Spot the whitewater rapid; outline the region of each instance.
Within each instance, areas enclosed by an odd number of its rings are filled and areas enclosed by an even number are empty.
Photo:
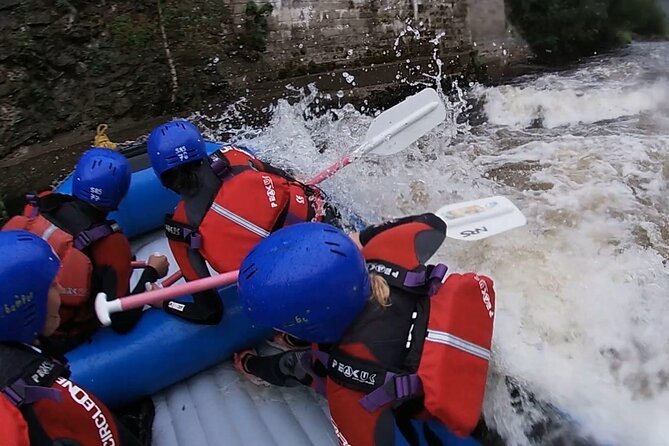
[[[348,167],[322,185],[348,216],[357,214],[369,222],[437,209],[444,204],[500,194],[509,197],[527,215],[528,226],[478,242],[447,241],[435,258],[450,265],[453,271],[473,270],[490,275],[496,282],[497,302],[493,363],[484,410],[487,422],[512,445],[531,444],[527,430],[542,414],[516,410],[503,376],[514,376],[541,398],[564,410],[599,441],[614,445],[669,445],[669,378],[669,277],[665,262],[669,255],[669,228],[667,224],[669,161],[669,43],[642,43],[610,56],[595,59],[576,69],[520,78],[511,84],[494,87],[476,85],[443,99],[451,112],[445,123],[405,151],[392,157],[369,157]],[[372,118],[348,105],[315,118],[309,113],[322,95],[313,89],[293,105],[281,100],[274,108],[271,122],[265,129],[237,129],[235,140],[261,149],[260,156],[308,178],[351,150],[361,141]],[[232,132],[221,117],[208,117],[210,137]],[[469,125],[463,113],[473,107],[484,119]]]

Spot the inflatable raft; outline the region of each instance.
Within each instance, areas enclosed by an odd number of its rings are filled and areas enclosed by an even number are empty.
[[[89,342],[68,353],[73,380],[90,390],[111,407],[120,407],[146,396],[152,396],[156,406],[153,444],[163,446],[199,444],[204,446],[220,444],[221,438],[234,445],[335,445],[339,443],[330,423],[326,401],[306,388],[257,387],[239,375],[227,361],[234,352],[257,345],[272,334],[270,330],[254,326],[244,313],[237,298],[236,287],[232,286],[218,290],[226,308],[223,322],[213,327],[190,323],[153,308],[147,309],[136,327],[128,334],[120,335],[107,328],[100,329]],[[170,260],[170,274],[176,271],[177,267],[162,231],[164,215],[173,211],[179,198],[160,184],[150,166],[145,147],[138,146],[122,152],[130,159],[133,172],[129,193],[118,211],[109,216],[119,223],[132,242],[133,252],[140,260],[155,252],[163,252]],[[480,444],[471,438],[461,439],[454,436],[444,426],[434,424],[435,432],[449,444],[473,446]],[[63,193],[71,193],[71,178],[67,178],[56,190]],[[206,142],[209,154],[220,147],[221,143]],[[138,270],[133,276],[136,281],[140,274]]]
[[[239,305],[235,286],[218,290],[225,305],[225,316],[223,322],[215,326],[207,326],[189,323],[155,309],[146,310],[138,325],[127,335],[119,335],[109,329],[101,329],[94,336],[91,343],[82,345],[68,354],[74,380],[87,388],[112,407],[118,407],[155,393],[199,372],[229,359],[234,352],[259,342],[271,334],[267,330],[254,327]],[[109,216],[119,223],[128,237],[133,239],[134,252],[140,260],[157,251],[170,255],[170,250],[161,232],[138,238],[138,236],[162,227],[165,214],[172,212],[178,201],[178,196],[161,185],[151,167],[144,146],[138,146],[124,152],[130,161],[133,172],[129,193],[118,210]],[[65,193],[71,193],[71,178],[67,178],[56,190]],[[206,142],[209,154],[221,147],[220,143]],[[178,268],[174,259],[170,257],[170,274]]]

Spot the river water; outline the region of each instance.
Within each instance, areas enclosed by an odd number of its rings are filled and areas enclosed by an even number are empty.
[[[445,122],[404,152],[386,158],[371,156],[350,166],[321,185],[342,206],[346,215],[356,214],[370,222],[432,210],[449,203],[503,194],[519,206],[529,220],[527,226],[477,242],[447,240],[437,257],[456,271],[474,270],[492,276],[497,286],[497,307],[492,366],[484,410],[487,422],[510,444],[550,443],[546,438],[538,441],[532,430],[544,415],[529,405],[519,411],[519,401],[528,397],[510,392],[506,376],[512,376],[539,399],[559,408],[599,443],[621,445],[669,445],[669,274],[665,264],[669,254],[669,188],[669,43],[637,43],[617,53],[593,59],[575,69],[518,78],[510,84],[492,87],[468,85],[443,98],[450,114]],[[261,149],[261,156],[283,167],[289,166],[306,178],[343,156],[362,140],[372,117],[348,105],[322,114],[314,114],[322,95],[313,89],[291,104],[281,100],[274,108],[270,124],[265,129],[234,129],[235,139]],[[236,111],[234,106],[222,116],[209,117],[211,137],[231,131],[226,122]]]

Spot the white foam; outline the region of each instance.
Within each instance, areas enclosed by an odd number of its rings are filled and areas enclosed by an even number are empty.
[[[346,214],[356,213],[371,221],[436,209],[444,204],[499,194],[509,196],[528,216],[528,227],[478,242],[447,241],[438,256],[456,270],[475,270],[495,278],[498,296],[493,368],[486,403],[486,418],[505,436],[509,444],[528,444],[525,429],[538,414],[518,415],[513,408],[503,378],[505,374],[520,378],[540,397],[570,413],[592,435],[616,445],[669,445],[669,426],[663,421],[669,407],[669,332],[667,326],[669,278],[663,260],[669,256],[669,227],[665,221],[669,211],[669,113],[665,105],[669,84],[657,76],[656,60],[666,60],[667,44],[634,47],[632,55],[572,73],[560,73],[516,85],[475,91],[472,95],[486,94],[488,122],[468,131],[451,120],[402,153],[385,158],[371,157],[352,164],[322,185],[338,203],[347,203]],[[304,112],[318,94],[313,92],[297,105],[280,102],[270,126],[261,132],[238,131],[241,139],[263,149],[261,155],[308,178],[342,156],[361,140],[371,119],[348,107],[338,111],[336,120],[329,114],[305,121]],[[522,130],[536,118],[541,105],[544,129]],[[449,104],[449,109],[462,110],[461,104]],[[564,131],[547,130],[564,125]]]
[[[629,116],[657,109],[665,104],[669,98],[669,81],[662,81],[630,87],[609,87],[578,89],[571,88],[561,89],[544,89],[534,86],[504,86],[483,89],[480,94],[485,101],[484,110],[491,124],[516,127],[528,127],[538,123],[547,128],[589,123]]]

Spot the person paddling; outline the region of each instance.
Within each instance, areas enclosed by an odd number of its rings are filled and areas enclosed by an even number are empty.
[[[189,281],[210,276],[210,268],[219,274],[236,270],[247,253],[261,240],[280,228],[304,221],[336,221],[336,212],[325,202],[325,196],[318,188],[300,183],[286,172],[261,161],[244,148],[226,145],[208,157],[203,137],[198,129],[188,121],[178,120],[159,125],[151,132],[148,139],[148,152],[153,168],[163,185],[179,194],[181,199],[173,215],[166,217],[165,230],[171,249],[185,279]],[[208,324],[218,324],[223,317],[223,305],[216,291],[211,290],[195,294],[192,302],[166,301],[163,307],[165,311],[193,322]]]
[[[57,278],[61,264],[56,254],[45,240],[28,231],[7,230],[0,232],[0,292],[0,430],[2,445],[96,445],[139,446],[140,442],[121,425],[117,423],[109,409],[91,393],[68,379],[70,373],[64,358],[53,352],[48,339],[60,325],[60,297],[64,291]]]
[[[259,357],[252,349],[235,355],[235,367],[254,381],[282,385],[306,384],[323,391],[327,397],[334,426],[341,443],[359,446],[386,445],[477,444],[468,436],[479,420],[485,387],[493,327],[495,294],[491,278],[473,273],[449,275],[442,284],[446,271],[445,265],[425,265],[445,239],[446,225],[434,214],[422,214],[368,228],[353,237],[359,244],[333,228],[316,224],[301,225],[280,231],[254,249],[240,268],[239,291],[243,306],[254,322],[281,330],[302,339],[318,343],[318,348],[289,351],[268,357]]]
[[[48,241],[62,261],[62,267],[58,275],[59,281],[63,286],[60,325],[52,336],[52,342],[65,352],[88,340],[99,326],[93,307],[94,297],[101,291],[111,299],[129,294],[132,255],[129,242],[116,222],[107,219],[109,212],[117,209],[129,189],[131,175],[129,163],[123,155],[110,149],[92,148],[82,155],[73,172],[72,195],[48,191],[38,194],[29,194],[27,198],[28,203],[22,215],[11,218],[3,229],[24,229],[34,233]],[[144,292],[146,283],[154,282],[167,274],[168,267],[167,257],[160,255],[150,256],[134,293]],[[140,318],[142,310],[138,309],[124,314],[114,315],[111,327],[121,334],[131,330]]]

